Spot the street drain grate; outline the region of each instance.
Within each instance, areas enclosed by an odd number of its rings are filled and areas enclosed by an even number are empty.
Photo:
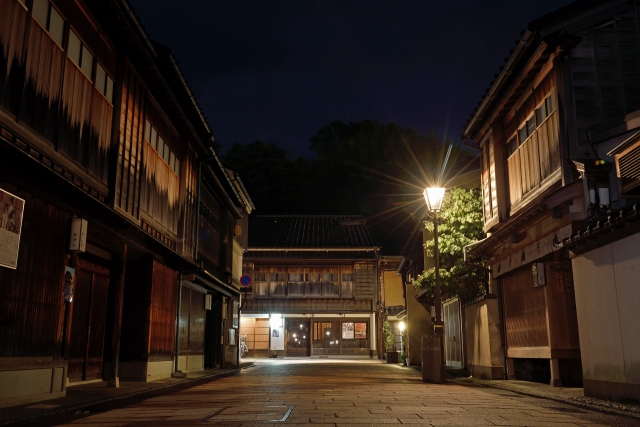
[[[200,420],[200,423],[227,421],[243,421],[266,422],[285,422],[293,410],[295,406],[269,406],[248,408],[245,406],[225,406],[213,412]]]

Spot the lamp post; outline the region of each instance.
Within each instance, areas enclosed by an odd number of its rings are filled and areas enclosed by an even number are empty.
[[[445,188],[437,187],[431,187],[425,189],[423,193],[428,209],[431,213],[434,226],[434,250],[435,272],[436,285],[435,292],[435,323],[434,321],[435,333],[439,337],[440,347],[440,352],[441,356],[440,365],[441,378],[444,380],[444,332],[442,314],[442,306],[440,282],[440,266],[438,242],[438,225],[437,214],[441,209],[445,191]]]

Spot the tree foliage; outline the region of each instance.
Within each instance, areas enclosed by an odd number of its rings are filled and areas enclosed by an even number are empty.
[[[239,173],[260,214],[355,214],[367,217],[375,238],[386,254],[398,254],[412,235],[419,251],[419,229],[414,229],[418,224],[410,220],[411,213],[424,208],[421,191],[427,181],[440,172],[440,167],[450,142],[441,140],[435,135],[421,135],[417,131],[404,128],[396,123],[384,123],[366,120],[358,122],[335,121],[321,128],[310,140],[310,147],[317,157],[291,159],[276,144],[257,141],[246,145],[234,144],[223,158],[225,165]],[[474,158],[472,154],[454,144],[448,165],[465,164]]]
[[[440,281],[442,294],[449,297],[459,296],[465,299],[473,298],[484,292],[485,281],[484,274],[473,269],[463,263],[463,248],[468,245],[484,238],[481,191],[477,189],[454,188],[448,191],[443,202],[442,210],[438,215],[438,245],[440,256]],[[431,268],[416,278],[412,284],[418,289],[428,289],[435,290],[435,268]],[[425,249],[429,257],[434,257],[434,239],[425,242]],[[433,222],[425,220],[425,226],[432,234],[434,227]]]

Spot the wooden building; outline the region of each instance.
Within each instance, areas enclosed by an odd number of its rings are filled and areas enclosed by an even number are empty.
[[[217,307],[218,324],[226,320],[225,328],[233,330],[233,301],[239,302],[239,289],[233,278],[233,243],[244,236],[238,231],[251,208],[211,149],[214,137],[169,49],[150,40],[126,0],[0,0],[0,213],[0,248],[0,407],[65,395],[67,385],[101,379],[116,387],[120,378],[146,381],[173,375],[179,362],[186,369],[203,368],[208,356],[211,365],[221,364],[218,326],[200,326],[208,307]],[[205,241],[197,225],[212,206],[218,216],[210,233],[217,237]],[[197,290],[189,294],[180,284],[187,274],[197,274],[202,280],[193,279]],[[176,357],[178,351],[201,353],[196,363]],[[199,185],[201,174],[208,174],[204,185]],[[201,256],[218,251],[221,257]],[[209,298],[218,303],[206,306]]]
[[[487,259],[492,273],[491,291],[500,295],[500,316],[509,378],[549,381],[554,385],[581,382],[580,347],[572,266],[569,254],[560,242],[578,230],[597,205],[610,205],[609,200],[591,200],[583,172],[601,161],[592,136],[596,127],[612,121],[619,121],[627,114],[640,108],[640,80],[636,80],[639,42],[637,2],[580,0],[531,22],[497,75],[465,127],[463,136],[467,144],[481,151],[485,229],[490,236],[470,250],[471,257]]]
[[[244,272],[253,276],[253,282],[241,310],[241,334],[246,334],[250,355],[266,355],[270,352],[274,355],[289,357],[373,357],[376,352],[376,317],[378,286],[378,265],[379,249],[373,241],[366,225],[366,220],[359,216],[321,215],[265,215],[252,217],[248,249],[244,257]]]

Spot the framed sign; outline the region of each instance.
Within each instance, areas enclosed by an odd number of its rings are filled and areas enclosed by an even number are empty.
[[[17,268],[17,263],[25,202],[24,200],[10,193],[0,189],[0,266],[15,269]]]
[[[342,339],[354,339],[354,323],[352,322],[343,322],[342,325]]]
[[[358,339],[366,339],[367,337],[367,323],[362,322],[364,323],[355,323],[355,338]]]
[[[239,302],[237,301],[233,301],[233,313],[232,324],[233,328],[239,328]]]

